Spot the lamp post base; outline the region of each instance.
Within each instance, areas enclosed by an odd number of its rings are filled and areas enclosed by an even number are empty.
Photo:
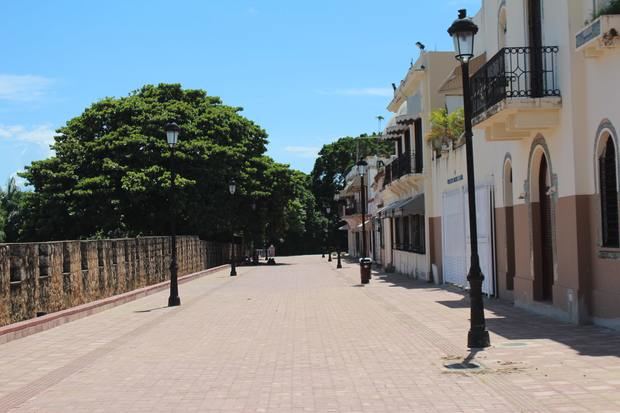
[[[168,307],[179,306],[181,305],[180,297],[177,296],[175,297],[170,296],[168,300]]]
[[[490,346],[490,340],[488,331],[484,330],[480,330],[476,329],[477,330],[470,330],[468,333],[468,345],[467,347],[471,349],[476,348],[486,348]]]
[[[337,255],[337,267],[335,268],[340,269],[342,268],[340,252],[338,252]]]
[[[328,254],[328,262],[332,262],[332,256],[330,251]]]
[[[233,263],[231,266],[230,276],[235,276],[237,275],[236,268],[236,267]]]

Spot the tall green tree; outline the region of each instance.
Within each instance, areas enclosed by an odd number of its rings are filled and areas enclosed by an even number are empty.
[[[205,91],[184,89],[178,84],[147,85],[123,98],[106,98],[92,105],[57,131],[54,144],[55,156],[45,160],[33,162],[22,175],[35,189],[28,198],[22,239],[33,240],[71,239],[98,236],[130,236],[168,233],[171,176],[169,170],[170,153],[163,128],[167,122],[176,121],[182,128],[176,150],[178,233],[198,234],[207,239],[228,239],[233,231],[243,226],[265,224],[250,221],[251,211],[249,199],[255,198],[267,205],[266,213],[260,217],[270,223],[274,237],[285,233],[286,206],[294,193],[290,182],[291,174],[289,167],[276,163],[265,155],[268,134],[260,127],[240,114],[241,108],[224,105],[218,97],[208,96]],[[238,190],[234,197],[227,192],[230,179],[236,179]]]
[[[333,196],[344,187],[346,175],[357,161],[361,158],[372,155],[387,156],[393,153],[394,147],[391,142],[383,141],[378,139],[379,135],[370,135],[364,134],[357,137],[343,137],[332,143],[323,146],[315,163],[311,175],[311,185],[312,191],[317,201],[321,206],[326,204],[333,205]]]
[[[14,242],[19,240],[21,229],[23,225],[25,203],[28,195],[20,189],[16,182],[15,176],[8,179],[5,189],[0,189],[0,242]]]

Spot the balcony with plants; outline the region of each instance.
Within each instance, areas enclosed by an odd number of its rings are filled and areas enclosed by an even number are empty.
[[[426,137],[427,142],[431,145],[434,155],[434,159],[439,159],[445,153],[460,146],[464,143],[463,135],[464,129],[464,109],[460,108],[450,113],[445,109],[437,109],[431,112],[431,128]]]
[[[586,57],[591,58],[599,57],[603,55],[611,49],[618,47],[620,43],[620,0],[611,0],[605,5],[594,12],[591,21],[586,21],[586,26],[576,34],[575,45],[577,51],[582,51]]]

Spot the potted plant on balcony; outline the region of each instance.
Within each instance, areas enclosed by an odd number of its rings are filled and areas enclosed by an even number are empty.
[[[620,0],[611,0],[607,5],[603,7],[596,11],[593,16],[593,20],[603,15],[609,15],[620,14]]]
[[[431,144],[436,153],[436,157],[441,157],[441,150],[449,149],[450,144],[456,145],[460,139],[464,129],[464,113],[463,109],[456,110],[449,114],[446,108],[441,109],[437,109],[431,112],[431,130],[427,135],[427,139]]]

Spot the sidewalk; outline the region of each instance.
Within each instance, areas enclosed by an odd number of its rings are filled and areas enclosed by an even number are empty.
[[[397,275],[374,275],[370,285],[360,287],[358,265],[344,262],[342,271],[318,256],[278,258],[278,266],[240,267],[236,278],[223,270],[180,286],[181,308],[166,308],[166,291],[0,346],[0,412],[258,412],[605,412],[620,411],[620,334],[593,326],[580,327],[558,323],[497,302],[488,302],[487,318],[493,348],[471,355],[465,349],[469,310],[465,295]],[[459,365],[466,357],[483,368],[473,370],[450,370],[446,365]]]

